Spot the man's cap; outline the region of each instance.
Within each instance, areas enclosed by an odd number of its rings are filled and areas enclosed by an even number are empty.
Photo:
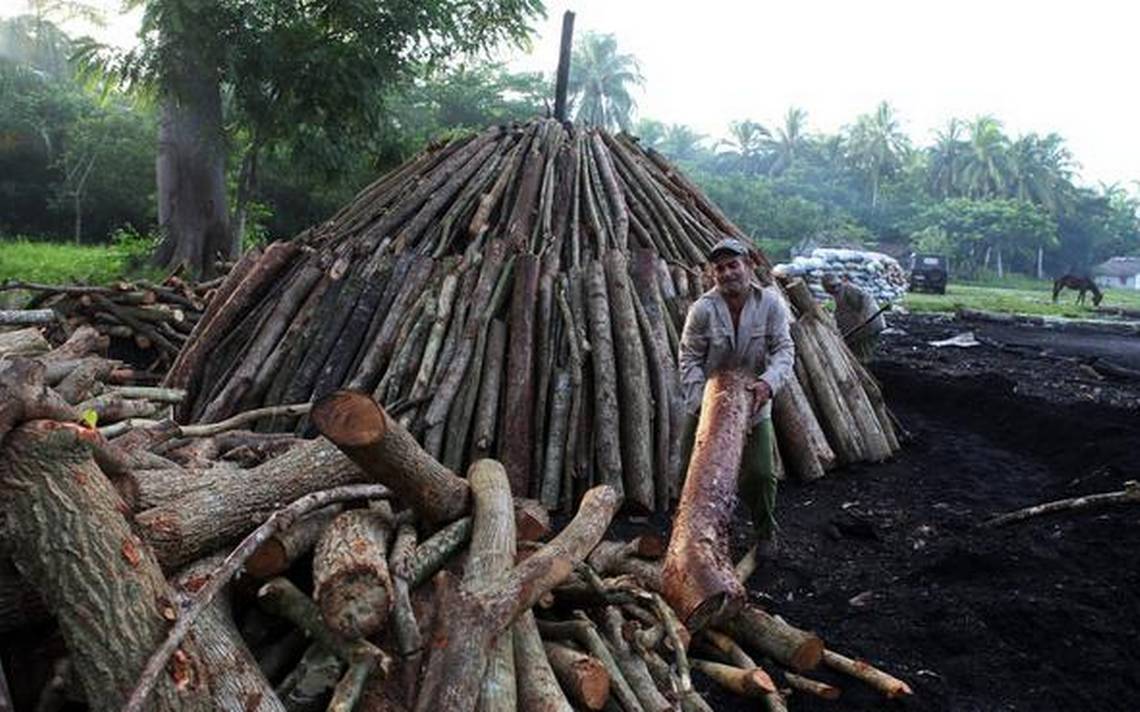
[[[742,241],[735,238],[725,238],[716,244],[710,251],[708,256],[710,261],[714,261],[720,257],[736,257],[747,256],[749,253],[749,248]]]

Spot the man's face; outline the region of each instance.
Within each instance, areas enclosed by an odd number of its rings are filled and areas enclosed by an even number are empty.
[[[834,280],[823,280],[821,284],[825,291],[833,296],[837,293],[839,285],[838,281]]]
[[[725,294],[729,296],[738,296],[744,293],[748,286],[749,280],[749,266],[745,258],[737,256],[721,257],[713,263],[715,281],[718,288]]]

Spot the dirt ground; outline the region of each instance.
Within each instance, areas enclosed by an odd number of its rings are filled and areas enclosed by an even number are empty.
[[[837,651],[865,659],[909,681],[916,694],[906,703],[887,703],[862,684],[822,671],[817,676],[844,687],[838,703],[798,697],[788,703],[792,711],[912,709],[962,712],[1008,710],[1135,710],[1140,697],[1140,507],[1046,517],[995,530],[978,527],[992,515],[1049,500],[1119,489],[1125,480],[1140,478],[1140,386],[1096,381],[1065,360],[1017,355],[992,345],[966,349],[933,349],[924,343],[963,331],[962,325],[935,317],[894,317],[891,324],[906,332],[886,336],[875,368],[892,408],[913,437],[901,455],[887,464],[846,469],[816,483],[782,485],[779,504],[783,548],[779,559],[749,580],[750,593],[758,603],[798,625],[815,630]],[[1037,344],[1033,328],[981,328],[978,337]],[[1118,364],[1140,354],[1140,338],[1112,353]],[[1064,357],[1082,356],[1081,336],[1064,340]],[[716,709],[754,709],[715,694]],[[740,554],[747,544],[742,535],[733,545]],[[748,531],[743,518],[736,531]]]

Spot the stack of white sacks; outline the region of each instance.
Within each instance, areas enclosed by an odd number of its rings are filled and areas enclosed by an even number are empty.
[[[807,256],[796,256],[791,263],[778,264],[774,268],[775,274],[804,279],[818,299],[825,296],[821,283],[823,275],[831,274],[840,279],[846,278],[872,295],[880,302],[894,301],[906,293],[908,282],[907,275],[896,259],[882,253],[838,248],[816,248]]]

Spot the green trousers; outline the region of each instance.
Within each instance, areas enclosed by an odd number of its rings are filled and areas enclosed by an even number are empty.
[[[772,422],[770,417],[759,422],[748,434],[744,446],[738,478],[738,496],[745,502],[751,513],[754,530],[758,540],[771,539],[776,529],[775,511],[777,488],[773,451],[775,443]],[[693,449],[698,422],[698,415],[691,415],[686,417],[682,434],[682,454],[686,469]]]

